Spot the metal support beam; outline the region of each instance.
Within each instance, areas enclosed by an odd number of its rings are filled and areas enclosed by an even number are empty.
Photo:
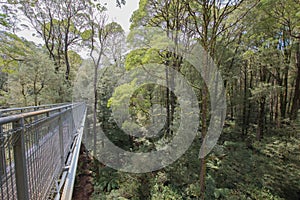
[[[28,187],[27,173],[26,166],[25,145],[24,138],[25,138],[24,133],[24,118],[22,118],[13,124],[15,130],[20,128],[20,129],[14,137],[15,142],[13,147],[14,151],[15,171],[16,180],[17,196],[19,200],[29,200]]]
[[[4,174],[5,166],[5,157],[4,142],[3,129],[1,124],[0,127],[0,180],[1,178]],[[2,115],[2,112],[0,112],[0,119]]]
[[[60,155],[62,169],[64,167],[65,163],[64,148],[63,133],[63,117],[65,117],[64,113],[63,116],[61,114],[58,119],[59,129],[59,135],[60,151]],[[59,111],[62,112],[62,110]]]

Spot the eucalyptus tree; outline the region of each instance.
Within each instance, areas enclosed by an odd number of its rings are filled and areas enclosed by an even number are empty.
[[[105,57],[106,57],[108,61],[107,65],[115,65],[118,67],[122,67],[124,64],[124,55],[126,50],[126,46],[125,41],[126,40],[125,33],[121,25],[115,22],[110,22],[112,23],[107,24],[106,29],[108,29],[110,32],[107,39],[107,45],[105,53]]]
[[[70,50],[75,48],[76,45],[78,45],[81,38],[81,32],[85,29],[84,24],[84,19],[83,14],[87,12],[86,8],[90,5],[90,1],[77,0],[66,0],[62,1],[52,0],[39,0],[33,2],[29,0],[23,1],[16,1],[17,5],[20,4],[21,6],[20,8],[29,21],[31,25],[42,39],[49,53],[50,58],[55,62],[57,72],[61,67],[65,66],[65,77],[68,81],[71,68],[69,53]]]
[[[191,38],[190,33],[187,29],[189,17],[185,6],[182,1],[176,0],[161,0],[157,1],[153,0],[141,0],[139,3],[139,9],[134,12],[131,18],[132,23],[131,26],[131,32],[128,37],[134,44],[138,42],[135,40],[131,40],[131,37],[135,38],[131,34],[135,35],[135,29],[138,29],[142,27],[157,27],[164,31],[164,33],[175,45],[179,45],[180,41],[185,39],[187,44],[188,39],[186,38]],[[157,51],[158,58],[160,57],[159,61],[168,66],[165,71],[166,84],[167,86],[163,93],[165,101],[164,106],[166,109],[166,121],[165,128],[167,135],[172,135],[173,131],[173,123],[175,115],[176,101],[176,97],[173,92],[175,87],[174,79],[174,75],[168,67],[169,67],[179,72],[182,65],[183,61],[182,55],[179,55],[177,51],[177,47],[170,49],[166,46],[161,49],[158,48],[154,46],[150,47],[149,52]],[[159,43],[159,40],[155,43]]]
[[[186,0],[184,2],[191,18],[192,27],[191,29],[194,33],[196,40],[202,45],[205,55],[202,55],[205,63],[203,67],[204,77],[207,76],[206,72],[209,72],[209,63],[214,62],[218,65],[220,64],[219,58],[222,57],[222,52],[217,50],[219,41],[223,42],[222,46],[225,47],[231,42],[238,38],[231,34],[227,34],[240,22],[257,3],[257,1],[231,0],[227,1],[217,0],[212,1],[206,0],[195,0],[197,1]],[[205,85],[201,90],[202,95],[201,96],[202,100],[201,105],[202,106],[201,131],[202,138],[206,137],[207,132],[208,102],[208,91]],[[201,158],[200,183],[201,199],[205,199],[205,187],[206,165],[205,158]],[[213,60],[209,60],[211,56]],[[242,10],[243,7],[247,8]]]
[[[93,103],[93,120],[94,142],[94,155],[97,155],[97,117],[97,113],[98,95],[97,86],[99,75],[99,70],[103,65],[103,61],[106,56],[108,60],[112,60],[114,64],[118,65],[120,63],[121,55],[122,42],[124,35],[124,31],[120,25],[114,22],[108,23],[108,16],[105,11],[107,10],[103,5],[99,4],[94,4],[89,7],[89,11],[87,15],[85,15],[86,29],[83,33],[83,39],[84,45],[88,46],[90,58],[92,59],[94,69],[93,88],[93,94],[94,98]]]

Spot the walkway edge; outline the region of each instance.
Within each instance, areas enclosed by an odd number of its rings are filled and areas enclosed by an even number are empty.
[[[61,200],[71,200],[72,198],[73,191],[75,180],[77,167],[80,150],[82,139],[86,115],[87,110],[85,110],[83,119],[81,123],[80,127],[78,131],[78,134],[72,157],[71,163],[69,168],[68,173],[63,190],[61,198]]]

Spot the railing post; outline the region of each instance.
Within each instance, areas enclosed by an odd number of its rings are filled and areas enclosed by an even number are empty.
[[[17,196],[19,200],[29,200],[29,195],[27,175],[26,164],[25,143],[24,137],[25,132],[24,125],[24,118],[21,118],[20,120],[13,124],[13,128],[16,129],[21,128],[21,130],[17,131],[14,136],[14,140],[15,142],[13,148],[14,152],[15,170],[16,184],[17,192]]]
[[[59,112],[60,112],[60,114],[58,119],[59,129],[59,138],[60,148],[61,164],[63,168],[65,163],[64,156],[64,148],[63,133],[63,119],[62,112],[63,112],[61,108]]]
[[[34,137],[34,144],[37,146],[39,146],[39,137],[38,132],[39,131],[35,130]],[[34,116],[34,120],[37,121],[38,121],[38,116]],[[39,108],[38,107],[34,107],[34,111],[37,111]]]
[[[74,116],[72,112],[72,108],[71,108],[68,113],[69,117],[69,121],[70,119],[69,123],[70,123],[69,135],[70,139],[73,135],[74,129]]]
[[[4,142],[3,129],[1,123],[0,126],[0,180],[3,174],[4,176],[5,164],[5,155]],[[0,119],[2,115],[2,112],[0,112]]]

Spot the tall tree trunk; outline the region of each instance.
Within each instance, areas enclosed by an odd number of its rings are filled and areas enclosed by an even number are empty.
[[[288,90],[289,72],[289,68],[291,55],[291,51],[286,48],[285,47],[284,54],[284,61],[285,67],[283,73],[283,81],[284,91],[282,95],[281,96],[281,119],[285,119],[286,118],[288,102]],[[288,46],[287,41],[291,39],[286,37],[286,32],[283,32],[283,40],[284,46]]]
[[[265,106],[266,98],[267,97],[263,96],[259,98],[259,110],[257,120],[258,120],[257,124],[257,128],[256,139],[260,141],[262,138],[264,133],[265,125]],[[267,78],[266,77],[266,70],[264,66],[261,66],[260,73],[260,79],[261,83],[265,83]]]
[[[259,142],[263,137],[265,126],[265,104],[266,98],[264,97],[263,96],[260,100],[259,105],[258,122],[258,123],[256,138]]]
[[[68,55],[68,48],[66,47],[64,54],[66,66],[65,79],[68,80],[69,80],[70,69],[70,65]]]
[[[244,66],[244,91],[243,104],[243,108],[242,119],[243,123],[242,124],[242,135],[243,137],[247,135],[246,119],[247,113],[246,114],[247,110],[247,106],[248,92],[248,84],[247,86],[248,80],[248,76],[247,67],[248,63],[245,63]]]
[[[67,40],[69,40],[68,36],[69,38],[69,33],[70,23],[71,19],[69,17],[68,22],[65,34],[64,43],[64,54],[66,67],[65,78],[67,80],[69,80],[70,68],[69,58],[68,53],[69,41]]]
[[[248,100],[247,98],[248,104],[247,112],[246,123],[246,133],[248,132],[250,121],[252,106],[253,105],[249,102],[249,98]],[[249,87],[251,90],[253,87],[253,74],[251,70],[250,74]],[[248,98],[252,95],[250,94],[248,94]]]
[[[94,144],[94,156],[97,156],[97,132],[96,128],[97,118],[97,100],[98,102],[97,87],[98,71],[98,66],[95,66],[94,73],[94,80],[93,85],[94,93],[94,97],[93,114],[93,128]]]
[[[97,125],[96,127],[97,121],[97,108],[98,96],[97,89],[98,75],[98,71],[100,64],[101,58],[103,53],[103,49],[101,49],[99,53],[99,55],[97,61],[94,66],[94,74],[93,87],[94,97],[93,114],[93,127],[94,145],[94,156],[98,155],[97,154]],[[102,141],[101,140],[102,147],[104,146],[104,142]]]
[[[276,91],[275,98],[275,118],[276,128],[280,128],[280,124],[281,126],[280,122],[279,109],[279,99],[278,94]]]
[[[204,86],[203,84],[202,95],[202,114],[201,125],[202,123],[201,135],[202,141],[203,141],[207,134],[207,121],[208,97],[208,89],[205,84]],[[200,159],[200,199],[203,200],[205,199],[205,188],[206,172],[206,161],[205,157],[201,158]],[[209,62],[209,58],[208,51],[205,51],[204,59],[205,61],[203,72],[203,78],[204,80],[208,80],[208,74]]]
[[[290,118],[293,120],[295,120],[297,117],[298,112],[300,105],[300,35],[297,43],[296,56],[296,60],[297,74],[295,86],[294,93],[293,101],[292,106]]]
[[[207,100],[208,102],[207,96],[208,94],[206,86],[204,86],[202,90],[202,125],[201,136],[202,140],[206,137],[207,131]],[[205,157],[200,159],[200,192],[201,192],[200,196],[202,200],[206,199],[205,198],[205,186],[206,168],[206,162]]]
[[[166,119],[166,135],[169,135],[170,131],[170,96],[169,81],[169,71],[168,66],[167,64],[166,71],[166,97],[165,96],[166,100],[166,116],[167,114]]]

